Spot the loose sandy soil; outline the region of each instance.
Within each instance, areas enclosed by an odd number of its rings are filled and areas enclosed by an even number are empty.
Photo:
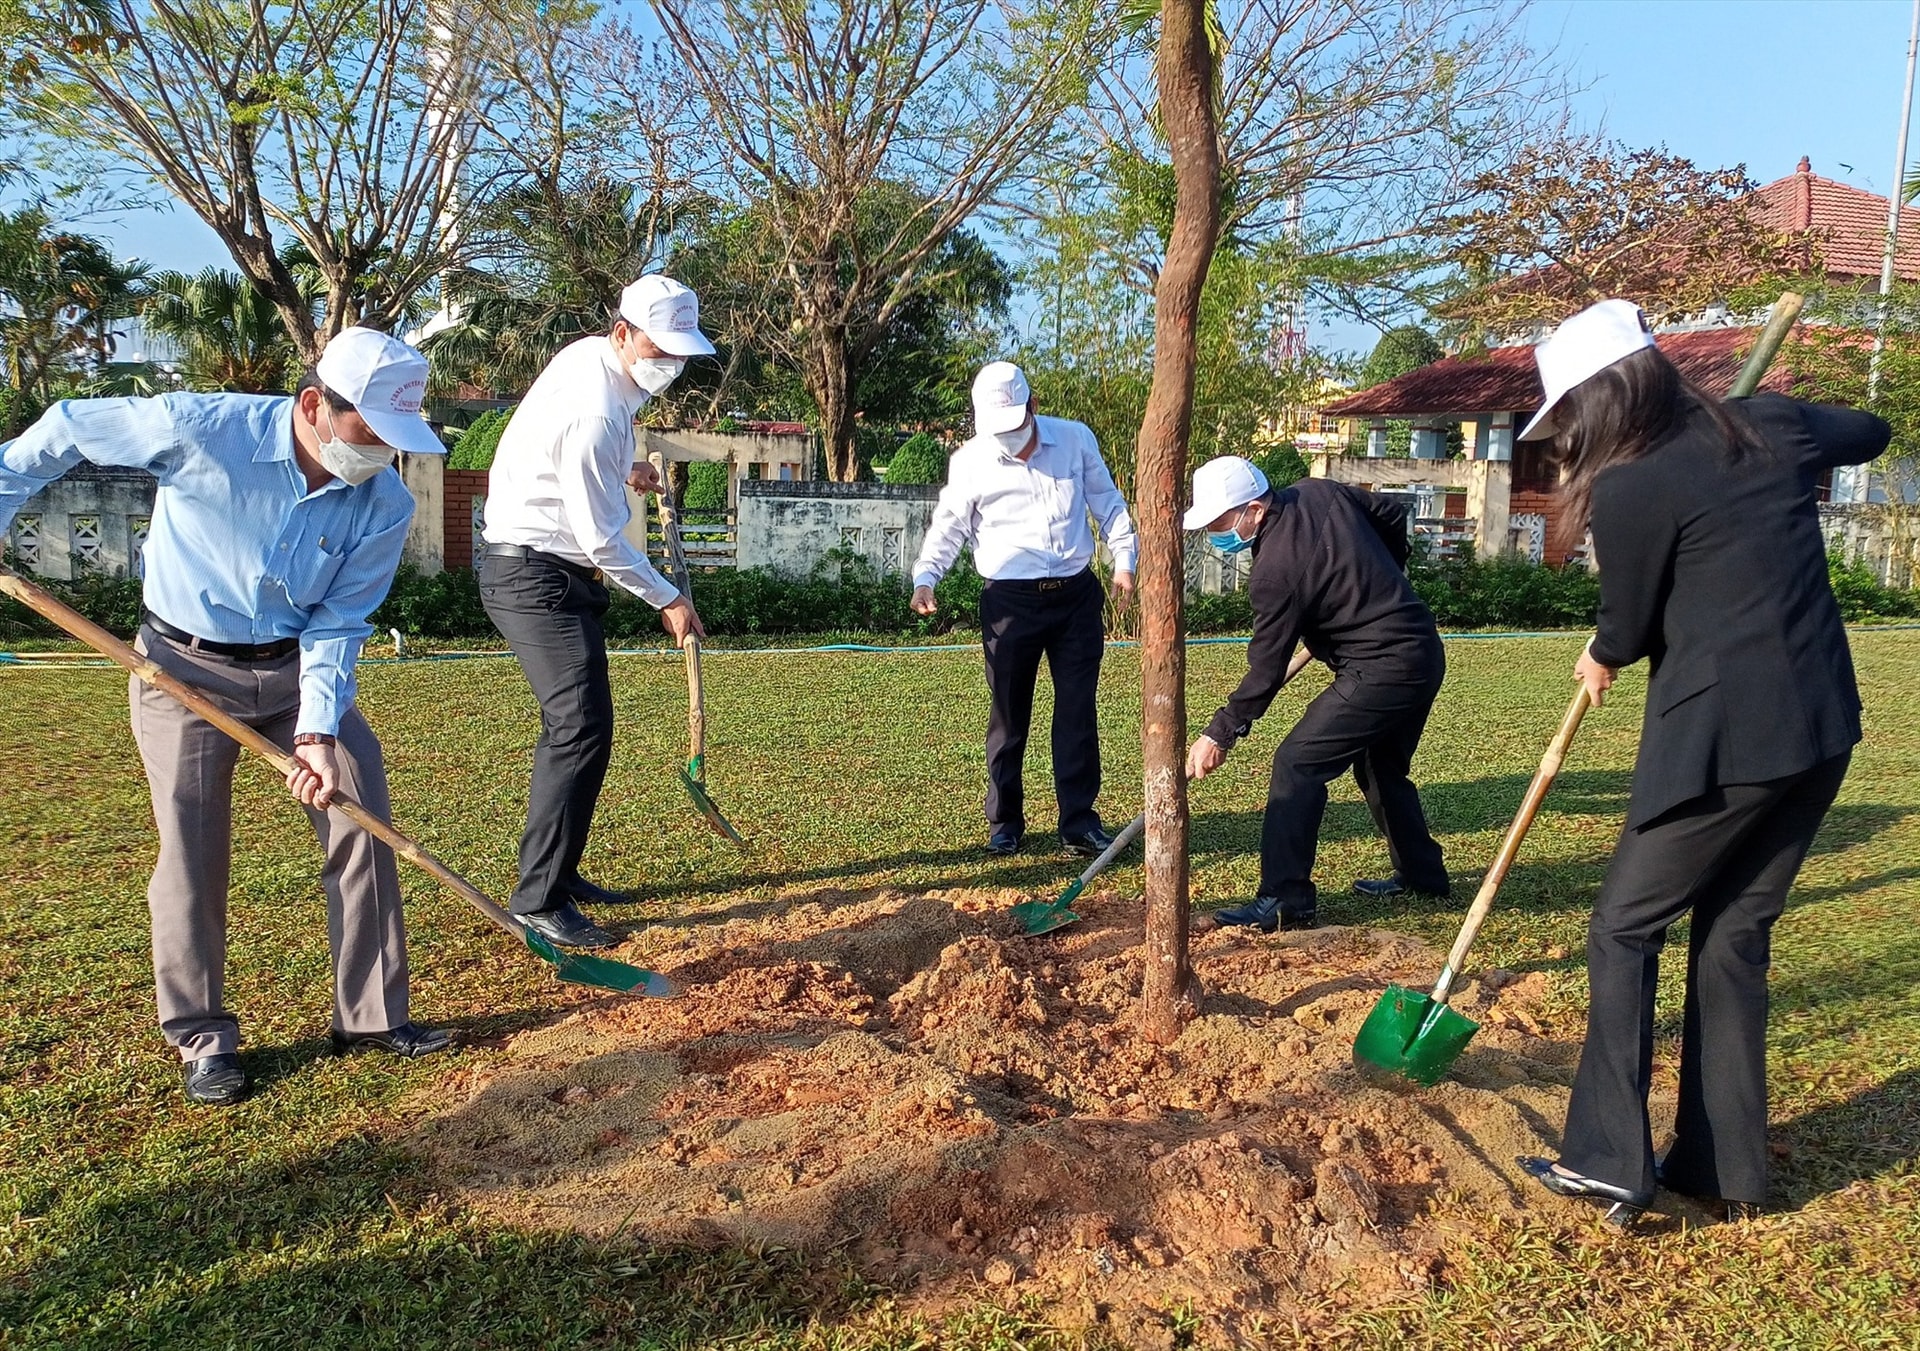
[[[511,1040],[489,1066],[454,1072],[416,1140],[450,1191],[511,1222],[660,1240],[840,1248],[927,1308],[992,1287],[1038,1299],[1065,1319],[1104,1320],[1129,1341],[1165,1341],[1168,1311],[1184,1305],[1229,1340],[1253,1319],[1299,1317],[1330,1304],[1387,1299],[1445,1278],[1439,1216],[1469,1206],[1500,1215],[1540,1201],[1512,1163],[1515,1153],[1552,1151],[1576,1055],[1578,1027],[1549,1026],[1540,1004],[1544,977],[1481,972],[1457,990],[1457,1006],[1484,1025],[1448,1080],[1425,1091],[1367,1082],[1350,1062],[1354,1033],[1390,980],[1421,987],[1435,976],[1441,957],[1402,935],[1341,927],[1270,938],[1231,929],[1195,937],[1201,1013],[1171,1048],[1154,1048],[1136,1032],[1143,939],[1137,899],[1095,895],[1078,905],[1086,922],[1040,939],[1022,937],[1006,912],[1018,892],[815,893],[792,906],[750,904],[645,929],[617,955],[666,972],[687,988],[675,1002],[608,998]]]

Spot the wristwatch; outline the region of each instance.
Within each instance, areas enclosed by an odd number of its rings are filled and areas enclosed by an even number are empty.
[[[335,746],[337,742],[335,735],[308,732],[296,735],[293,740],[293,745],[297,746],[306,745],[314,745]]]

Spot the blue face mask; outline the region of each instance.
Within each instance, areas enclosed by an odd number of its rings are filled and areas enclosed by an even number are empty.
[[[1254,543],[1253,537],[1244,537],[1236,530],[1209,532],[1207,537],[1211,546],[1224,555],[1232,555],[1244,551]]]

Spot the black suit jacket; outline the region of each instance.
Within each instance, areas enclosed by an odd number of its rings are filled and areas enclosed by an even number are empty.
[[[1272,704],[1297,642],[1335,671],[1337,680],[1437,684],[1444,669],[1444,654],[1431,612],[1417,596],[1404,573],[1410,546],[1405,508],[1384,497],[1326,479],[1306,479],[1277,492],[1258,533],[1247,587],[1254,615],[1247,676],[1209,724],[1205,734],[1222,746],[1232,746]]]
[[[1891,439],[1889,424],[1868,413],[1761,395],[1739,404],[1764,447],[1729,465],[1703,412],[1636,461],[1605,470],[1594,482],[1591,524],[1602,598],[1592,657],[1614,668],[1649,658],[1652,672],[1627,824],[1637,827],[1719,785],[1763,782],[1797,773],[1845,751],[1860,739],[1860,704],[1844,628],[1832,593],[1815,501],[1816,480],[1828,467],[1874,460]]]

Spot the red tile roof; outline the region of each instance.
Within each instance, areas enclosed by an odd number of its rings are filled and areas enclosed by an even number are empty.
[[[1531,414],[1544,399],[1531,346],[1499,348],[1475,357],[1448,357],[1329,405],[1324,412],[1337,417],[1374,417],[1467,416],[1505,412]],[[1733,385],[1757,329],[1719,328],[1657,335],[1658,346],[1689,380],[1711,393],[1722,394]],[[1791,387],[1791,375],[1776,364],[1761,383],[1763,388],[1786,393]]]
[[[1825,272],[1830,276],[1878,278],[1882,267],[1889,199],[1812,173],[1809,160],[1803,156],[1793,174],[1755,190],[1751,197],[1757,218],[1773,228],[1790,233],[1811,231],[1821,242]],[[1896,278],[1903,280],[1920,280],[1920,209],[1902,207],[1896,255]]]

